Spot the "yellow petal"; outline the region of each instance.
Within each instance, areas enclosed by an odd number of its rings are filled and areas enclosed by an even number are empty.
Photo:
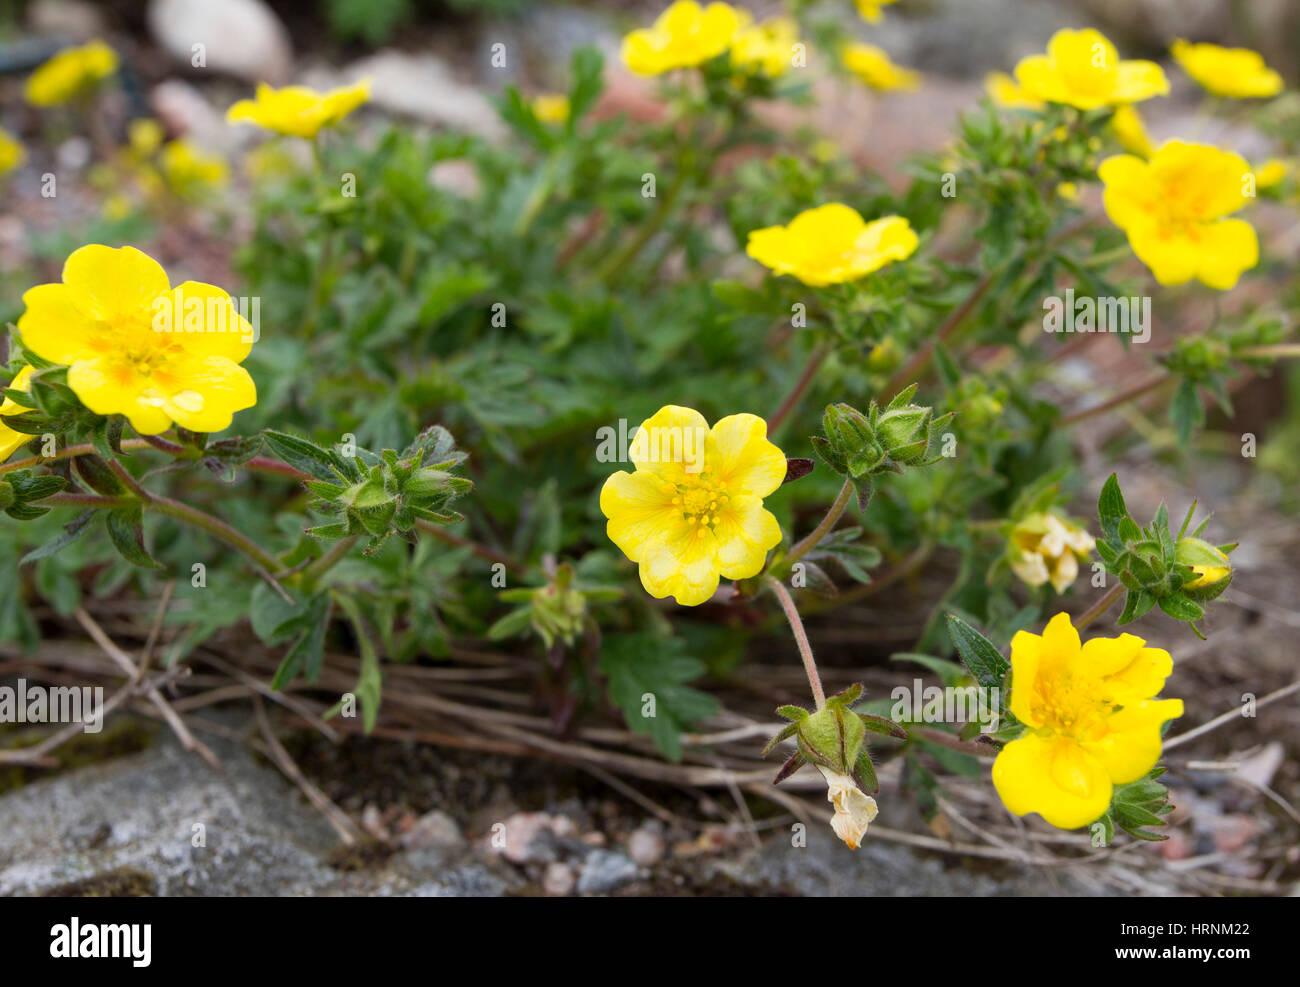
[[[1259,258],[1259,244],[1254,228],[1245,220],[1229,218],[1201,227],[1196,277],[1209,287],[1221,290],[1229,290],[1235,286],[1241,274],[1257,265]]]
[[[1161,726],[1167,721],[1182,716],[1183,704],[1181,699],[1163,700],[1143,700],[1121,710],[1111,716],[1107,724],[1108,731],[1101,739],[1083,742],[1083,746],[1101,765],[1115,784],[1127,784],[1143,777],[1157,764],[1162,748]]]
[[[149,331],[153,313],[152,302],[158,295],[169,290],[168,277],[159,263],[134,247],[110,248],[96,243],[80,247],[68,257],[63,269],[63,282],[83,291],[93,299],[97,316],[113,324],[118,332],[127,328],[122,324],[140,320],[140,331]]]
[[[743,579],[757,575],[765,563],[768,551],[781,541],[781,531],[775,517],[762,507],[762,500],[756,496],[735,499],[725,508],[719,509],[715,535],[715,553],[720,574],[727,579]]]
[[[712,598],[719,584],[719,574],[714,556],[716,547],[714,536],[706,530],[700,537],[685,533],[685,526],[681,525],[667,532],[652,555],[640,563],[639,573],[643,586],[655,598],[673,597],[680,606],[696,606]]]
[[[119,366],[110,366],[103,357],[75,361],[69,368],[67,376],[68,385],[87,408],[100,415],[124,414],[140,435],[158,434],[167,430],[173,422],[162,408],[165,398],[159,391],[146,395],[149,384],[147,378]]]
[[[694,409],[673,405],[666,405],[641,424],[629,447],[629,457],[638,470],[646,471],[663,482],[674,483],[681,482],[686,473],[698,474],[702,471],[705,461],[708,426],[704,416]]]
[[[1157,63],[1143,60],[1128,60],[1119,62],[1115,87],[1111,93],[1109,103],[1133,103],[1156,96],[1169,94],[1169,84],[1163,70]]]
[[[1034,700],[1044,644],[1042,637],[1023,630],[1014,634],[1011,645],[1012,685],[1009,705],[1012,713],[1022,722],[1032,727],[1043,725],[1042,720],[1034,711]]]
[[[726,485],[729,494],[765,497],[783,484],[787,469],[786,457],[780,449],[767,439],[767,422],[754,414],[742,413],[721,418],[711,429],[706,442],[706,460],[716,476]]]
[[[68,364],[83,356],[92,355],[91,341],[100,333],[99,323],[92,313],[97,304],[84,291],[64,284],[46,284],[33,287],[23,294],[25,310],[16,324],[24,345],[38,356],[55,363]]]
[[[155,298],[153,329],[175,334],[188,353],[198,356],[221,356],[240,364],[252,350],[253,328],[241,315],[227,293],[214,285],[187,280],[159,298],[167,300],[165,305]]]
[[[1007,808],[1017,816],[1037,811],[1050,825],[1070,830],[1097,820],[1109,806],[1113,789],[1112,783],[1101,761],[1070,740],[1062,738],[1046,738],[1031,731],[1006,745],[995,760],[992,773],[994,785]]]
[[[618,471],[607,479],[600,493],[600,510],[608,518],[607,530],[608,538],[632,561],[639,562],[653,553],[653,548],[675,517],[681,514],[671,503],[671,494],[665,492],[652,475],[644,471],[633,473]]]
[[[234,413],[253,406],[256,402],[256,389],[251,377],[245,369],[223,355],[190,356],[165,375],[155,374],[165,399],[161,409],[177,424],[191,431],[207,433],[219,432],[230,426]]]

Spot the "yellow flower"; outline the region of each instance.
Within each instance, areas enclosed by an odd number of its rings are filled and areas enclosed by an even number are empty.
[[[550,124],[563,124],[568,120],[570,113],[570,101],[567,96],[560,94],[542,94],[533,98],[530,105],[535,116],[540,122]]]
[[[748,72],[774,78],[783,74],[793,63],[794,46],[798,43],[798,26],[791,18],[777,17],[758,24],[743,27],[735,36],[731,49],[731,61],[736,67]]]
[[[311,139],[323,128],[337,124],[349,113],[367,101],[371,95],[369,79],[322,94],[304,86],[289,86],[277,90],[264,83],[258,86],[255,100],[240,100],[229,108],[226,118],[229,123],[250,122],[282,134]]]
[[[1102,162],[1097,174],[1105,185],[1104,202],[1108,217],[1127,233],[1130,245],[1161,285],[1181,284],[1195,278],[1218,290],[1232,289],[1242,272],[1258,263],[1258,243],[1254,229],[1245,220],[1224,218],[1251,202],[1245,188],[1250,166],[1240,156],[1208,145],[1169,140],[1146,161],[1131,155],[1114,156]]]
[[[874,799],[862,791],[851,776],[836,772],[821,765],[816,765],[828,784],[827,800],[831,802],[835,810],[831,822],[832,831],[851,849],[858,849],[869,825],[879,812]]]
[[[1145,640],[1126,633],[1117,638],[1093,638],[1083,645],[1067,614],[1059,613],[1048,623],[1042,636],[1020,631],[1012,639],[1010,711],[1029,728],[1023,736],[1007,744],[997,757],[992,772],[994,785],[1007,808],[1017,816],[1036,811],[1051,825],[1067,830],[1089,824],[1103,815],[1110,803],[1114,786],[1143,779],[1160,758],[1162,724],[1183,714],[1183,701],[1176,699],[1155,700],[1173,667],[1168,651],[1145,647]]]
[[[163,433],[173,423],[196,432],[217,432],[229,426],[234,412],[256,404],[256,390],[250,375],[239,365],[248,355],[255,334],[224,290],[191,280],[172,288],[161,265],[132,246],[115,249],[92,243],[73,252],[64,265],[62,283],[34,286],[23,295],[25,310],[16,325],[24,346],[45,360],[68,365],[67,384],[87,408],[100,415],[124,414],[138,433],[145,435]]]
[[[0,421],[0,463],[7,459],[18,449],[33,439],[32,435],[15,431]],[[23,367],[6,387],[23,391],[29,390],[29,381],[33,368],[29,365]],[[6,396],[0,404],[0,416],[21,414],[29,410]]]
[[[118,66],[118,59],[114,50],[102,41],[96,40],[81,46],[64,49],[35,70],[26,83],[24,93],[28,103],[37,106],[49,106],[61,104],[89,89],[105,78],[115,73]]]
[[[832,203],[799,213],[787,226],[775,226],[752,231],[748,235],[747,254],[779,275],[791,274],[808,286],[822,286],[856,280],[890,263],[905,259],[915,251],[919,241],[906,219],[898,216],[888,216],[866,223],[853,208],[837,203]]]
[[[204,152],[186,139],[177,139],[166,144],[162,151],[160,163],[163,176],[176,194],[182,198],[200,197],[209,191],[225,185],[228,179],[229,170],[224,158]]]
[[[0,128],[0,176],[20,166],[24,162],[26,155],[22,144],[14,138],[2,128]]]
[[[878,23],[882,17],[882,8],[898,1],[896,0],[855,0],[857,11],[864,20],[871,23]]]
[[[673,596],[680,605],[695,606],[708,600],[716,591],[720,578],[743,579],[759,574],[769,552],[783,537],[775,517],[763,507],[763,500],[783,483],[787,467],[784,453],[766,438],[767,422],[751,414],[737,414],[721,419],[710,430],[702,414],[692,409],[669,404],[643,422],[628,450],[635,472],[617,471],[607,479],[600,494],[600,510],[608,518],[607,533],[614,544],[638,566],[642,585],[655,598]]]
[[[101,208],[102,214],[106,219],[116,222],[123,220],[132,213],[135,205],[129,197],[121,193],[111,193],[105,197]]]
[[[852,43],[845,46],[841,52],[844,65],[868,86],[881,91],[916,89],[920,84],[922,76],[918,72],[895,65],[884,50],[876,46],[863,43]]]
[[[1074,202],[1078,199],[1080,192],[1078,185],[1073,182],[1060,182],[1056,187],[1056,191],[1057,195],[1069,202]]]
[[[1269,68],[1260,54],[1252,50],[1243,48],[1227,48],[1207,43],[1191,43],[1179,38],[1171,47],[1172,54],[1186,73],[1213,95],[1232,98],[1271,97],[1283,90],[1283,79],[1277,72]]]
[[[1155,62],[1139,60],[1121,60],[1113,44],[1095,29],[1060,30],[1050,39],[1047,54],[1028,56],[1016,65],[1015,76],[1026,98],[1069,105],[1084,110],[1136,102],[1168,93],[1169,86],[1162,69]]]
[[[704,7],[693,0],[678,0],[660,14],[652,27],[633,31],[623,39],[621,54],[624,62],[632,72],[643,75],[655,75],[679,68],[698,66],[727,51],[740,28],[748,22],[748,15],[723,2],[713,2]]]
[[[158,121],[146,118],[132,121],[128,129],[128,142],[131,150],[139,157],[146,158],[152,155],[161,145],[165,136],[164,129]]]
[[[1011,567],[1016,576],[1028,585],[1036,587],[1050,582],[1057,593],[1063,593],[1074,581],[1078,573],[1078,562],[1087,559],[1095,546],[1095,541],[1084,528],[1070,523],[1053,513],[1039,512],[1028,516],[1014,526],[1009,536],[1008,554]]]
[[[1110,127],[1116,139],[1123,148],[1131,153],[1147,159],[1154,153],[1154,147],[1146,131],[1143,119],[1135,108],[1127,104],[1117,107],[1110,122]]]
[[[1269,188],[1280,184],[1286,177],[1290,170],[1290,165],[1285,161],[1278,159],[1270,159],[1255,169],[1256,188]],[[0,170],[4,170],[1,165]]]
[[[1011,76],[1001,72],[988,73],[985,79],[985,89],[996,105],[1009,108],[1042,109],[1045,105],[1041,100],[1030,98]]]

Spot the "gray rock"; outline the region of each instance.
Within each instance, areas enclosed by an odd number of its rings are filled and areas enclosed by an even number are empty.
[[[318,859],[335,844],[335,835],[319,814],[304,806],[277,774],[255,763],[245,749],[229,744],[213,745],[227,769],[227,777],[217,775],[167,737],[144,752],[25,786],[0,799],[0,815],[7,821],[0,851],[0,894],[28,894],[121,868],[133,868],[156,876],[160,895],[289,895],[314,893],[330,885],[337,877]]]
[[[594,850],[586,858],[576,887],[580,894],[607,894],[629,883],[637,878],[639,870],[635,862],[620,852],[601,850]]]
[[[503,856],[513,863],[519,864],[552,862],[558,858],[558,840],[554,831],[552,817],[545,813],[528,812],[514,814],[505,821],[505,845],[501,851]]]
[[[288,32],[274,12],[260,0],[222,0],[221,4],[206,0],[151,0],[146,15],[148,26],[156,42],[179,64],[203,71],[214,71],[235,76],[251,83],[266,81],[277,85],[288,80],[292,70],[293,54]],[[203,45],[204,66],[194,66],[195,45]]]
[[[716,866],[719,872],[759,892],[782,890],[809,897],[836,896],[904,897],[925,896],[962,897],[1089,895],[1095,892],[1064,874],[1057,877],[1059,890],[1038,869],[999,867],[992,861],[988,867],[947,867],[939,856],[922,854],[906,846],[868,838],[857,851],[850,851],[827,830],[809,828],[806,847],[792,846],[789,838],[772,838],[746,859],[722,861]]]
[[[33,783],[0,797],[0,896],[40,894],[55,887],[123,872],[149,875],[157,895],[258,896],[335,895],[500,896],[508,890],[511,881],[474,859],[452,821],[436,811],[421,818],[423,846],[393,855],[371,869],[341,871],[327,864],[339,841],[331,828],[275,770],[255,761],[245,746],[204,736],[225,767],[225,776],[213,772],[166,733],[144,752]]]
[[[505,134],[505,127],[492,103],[479,88],[458,81],[445,62],[431,54],[414,55],[394,50],[384,50],[357,61],[343,71],[339,79],[327,79],[320,73],[312,75],[309,83],[323,87],[353,83],[368,77],[371,83],[371,102],[374,106],[428,123],[457,129],[491,138],[498,138]]]
[[[546,894],[556,896],[568,895],[573,891],[576,881],[575,875],[571,867],[564,863],[554,862],[547,865],[542,878],[542,887]]]
[[[627,840],[627,850],[633,861],[642,866],[650,866],[656,863],[663,857],[665,850],[665,843],[662,824],[654,820],[645,823],[632,833]]]
[[[465,845],[465,840],[456,821],[440,810],[434,810],[418,818],[411,829],[400,837],[399,842],[408,849],[453,848]]]
[[[27,24],[34,34],[55,36],[77,42],[85,42],[105,34],[106,26],[101,12],[94,4],[80,0],[36,0],[27,7]]]

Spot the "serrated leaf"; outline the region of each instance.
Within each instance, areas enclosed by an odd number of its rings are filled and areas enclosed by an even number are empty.
[[[965,666],[984,688],[999,688],[1011,666],[994,645],[976,629],[955,615],[949,614],[947,624],[950,636]]]
[[[144,568],[161,569],[166,568],[150,556],[145,547],[142,520],[142,509],[139,504],[129,506],[105,512],[105,522],[112,543],[122,557],[133,564]]]

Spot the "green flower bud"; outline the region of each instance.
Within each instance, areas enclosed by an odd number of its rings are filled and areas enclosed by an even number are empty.
[[[1192,579],[1182,585],[1181,589],[1185,595],[1198,600],[1212,600],[1227,589],[1233,575],[1231,564],[1226,553],[1217,547],[1199,538],[1186,537],[1179,540],[1175,547],[1175,560],[1180,564],[1189,566],[1193,573]]]

